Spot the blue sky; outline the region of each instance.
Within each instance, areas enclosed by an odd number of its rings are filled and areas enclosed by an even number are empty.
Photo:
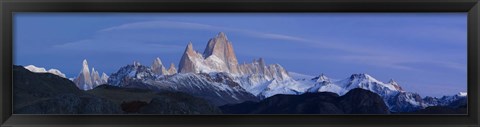
[[[367,73],[380,80],[386,82],[392,78],[408,91],[418,92],[423,96],[433,96],[450,95],[467,89],[467,53],[466,49],[467,41],[467,13],[15,13],[14,18],[14,64],[21,65],[34,65],[42,67],[59,69],[69,77],[76,77],[81,69],[82,60],[87,59],[90,66],[101,72],[109,74],[115,72],[121,67],[137,61],[145,65],[150,65],[155,57],[160,57],[164,64],[175,63],[177,67],[181,56],[188,42],[192,41],[194,48],[199,51],[203,52],[208,40],[213,37],[219,32],[224,32],[232,43],[237,56],[240,63],[249,62],[256,58],[263,57],[267,64],[278,63],[285,67],[287,71],[300,73],[314,76],[323,73],[332,78],[337,79],[347,78],[354,73]]]

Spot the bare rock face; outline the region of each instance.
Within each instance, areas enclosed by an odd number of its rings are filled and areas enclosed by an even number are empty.
[[[94,88],[95,87],[101,85],[103,83],[97,70],[96,72],[94,68],[92,68],[91,76],[92,80],[92,84]]]
[[[174,64],[175,63],[171,63],[169,68],[168,71],[169,74],[172,75],[177,73],[177,70]]]
[[[83,60],[82,69],[76,79],[74,79],[74,83],[76,84],[78,88],[85,90],[92,89],[93,87],[93,85],[89,69],[87,59]]]
[[[227,72],[231,74],[239,74],[238,67],[238,62],[234,52],[233,47],[231,43],[223,32],[220,32],[215,38],[210,39],[205,50],[203,54],[201,54],[193,49],[193,44],[189,43],[180,62],[179,69],[179,73],[197,73],[204,72],[202,73],[217,72]]]
[[[157,57],[154,61],[151,67],[154,73],[158,75],[168,75],[168,71],[166,69],[163,65],[160,59],[160,58]]]
[[[239,66],[239,70],[240,74],[245,75],[250,75],[254,74],[257,75],[261,75],[265,77],[265,78],[269,80],[273,79],[282,80],[290,78],[287,71],[280,65],[279,64],[275,64],[269,65],[267,66],[262,58],[261,58],[257,60],[254,59],[252,63],[246,64],[242,64]]]
[[[215,38],[210,39],[204,51],[203,55],[195,51],[191,43],[189,43],[181,59],[179,67],[179,73],[197,73],[204,72],[202,73],[217,72],[226,72],[233,75],[247,75],[256,74],[265,75],[269,79],[273,79],[273,78],[281,80],[288,78],[289,76],[284,68],[277,64],[270,65],[266,65],[263,59],[261,58],[258,60],[254,60],[253,63],[239,65],[232,44],[228,39],[224,32],[220,32]]]
[[[200,72],[200,68],[202,67],[204,59],[202,55],[195,51],[194,52],[193,46],[194,45],[190,42],[187,46],[183,55],[180,62],[179,67],[179,72],[182,73],[188,73],[192,72],[194,73],[198,73]],[[205,70],[209,68],[204,67],[206,68]]]
[[[159,75],[172,75],[177,73],[177,71],[174,64],[172,62],[169,68],[167,70],[166,68],[163,64],[160,58],[157,57],[154,61],[151,67],[150,67],[154,74]]]
[[[212,65],[218,70],[219,70],[236,74],[238,73],[238,62],[232,45],[230,41],[229,42],[225,34],[226,33],[221,32],[214,38],[210,39],[204,52],[203,55],[206,59],[208,62],[206,63],[213,63]],[[221,61],[223,62],[218,62]]]

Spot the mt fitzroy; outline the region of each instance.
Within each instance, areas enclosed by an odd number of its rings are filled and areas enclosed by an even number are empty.
[[[197,53],[199,52],[194,51],[193,46],[191,42],[188,44],[186,49],[180,61],[179,68],[179,73],[197,73],[204,72],[202,73],[217,72],[226,72],[232,74],[239,74],[238,63],[236,56],[235,56],[232,44],[227,39],[226,35],[224,33],[220,33],[214,38],[210,39],[206,48],[203,54]]]
[[[287,72],[282,66],[278,64],[266,65],[262,58],[255,60],[251,63],[247,64],[239,64],[234,51],[232,44],[224,33],[220,32],[217,36],[209,40],[207,46],[202,54],[194,50],[192,43],[189,43],[180,61],[179,68],[179,73],[200,73],[223,72],[228,74],[245,89],[252,94],[261,98],[268,97],[280,93],[289,93],[293,94],[297,91],[303,91],[307,88],[302,89],[297,86],[298,84],[289,76]]]
[[[284,68],[277,64],[271,65],[266,66],[264,61],[261,57],[258,61],[254,60],[252,64],[245,64],[239,65],[233,47],[224,32],[220,32],[216,37],[209,40],[207,46],[202,54],[195,51],[193,47],[192,43],[189,43],[180,61],[179,68],[179,73],[196,73],[225,72],[234,75],[234,76],[258,74],[265,75],[270,79],[277,78],[282,80],[290,78],[287,72]]]

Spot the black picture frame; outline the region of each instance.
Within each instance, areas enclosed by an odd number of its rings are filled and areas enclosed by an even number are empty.
[[[1,14],[1,27],[0,80],[1,84],[0,89],[1,93],[0,106],[1,113],[0,118],[0,127],[31,126],[62,126],[116,126],[176,126],[180,127],[187,126],[287,126],[330,126],[340,127],[363,126],[384,126],[401,127],[405,126],[440,127],[480,127],[479,106],[480,99],[479,86],[479,63],[480,45],[479,36],[480,32],[479,19],[479,0],[473,0],[159,0],[155,1],[151,0],[72,0],[68,1],[54,0],[1,0],[0,4]],[[426,12],[468,12],[468,115],[338,115],[20,115],[12,114],[12,60],[13,26],[12,17],[15,12],[220,12],[293,12],[297,13],[306,12]]]

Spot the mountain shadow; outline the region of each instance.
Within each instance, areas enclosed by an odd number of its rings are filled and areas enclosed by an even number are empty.
[[[238,104],[221,106],[220,109],[227,114],[390,114],[388,109],[383,100],[379,95],[364,89],[357,88],[350,91],[343,96],[338,96],[337,94],[328,92],[311,93],[307,93],[300,95],[275,95],[258,102],[246,102]]]
[[[124,88],[115,86],[107,85],[102,85],[86,92],[90,94],[98,97],[107,99],[121,106],[122,110],[130,114],[220,114],[222,113],[219,108],[216,107],[207,101],[203,99],[195,97],[185,93],[165,91],[161,92],[156,92],[149,90],[144,89],[128,88]]]
[[[430,106],[423,109],[417,110],[418,111],[407,112],[399,113],[402,114],[467,114],[467,102],[468,98],[466,97],[462,98],[461,98],[455,101],[454,101],[448,105],[444,106]]]
[[[18,114],[107,114],[122,113],[121,108],[111,101],[93,96],[86,93],[77,88],[73,82],[65,78],[49,73],[33,73],[21,66],[13,66],[13,113]]]

